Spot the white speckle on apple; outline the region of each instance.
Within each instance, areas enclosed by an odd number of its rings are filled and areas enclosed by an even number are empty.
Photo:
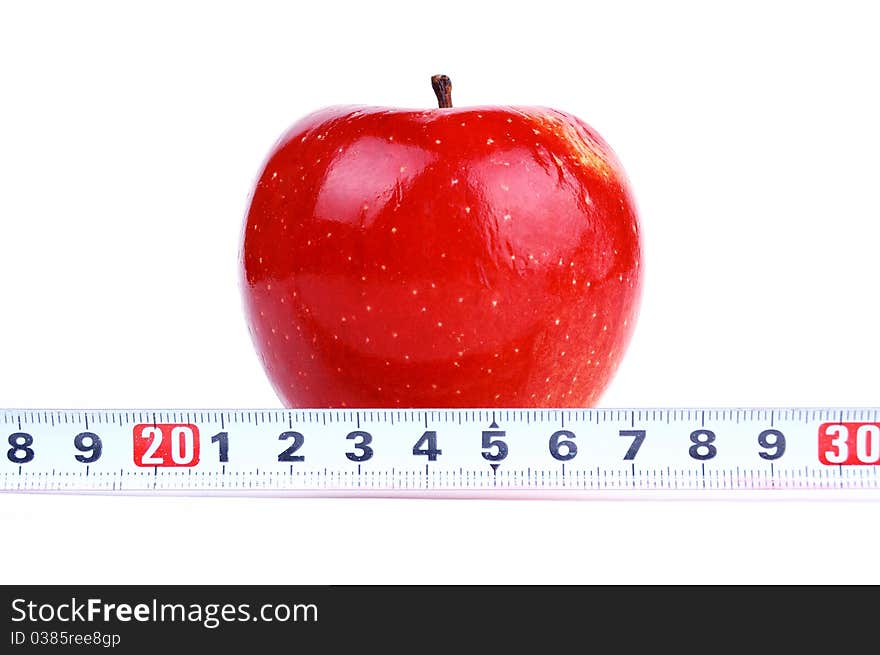
[[[326,235],[327,238],[331,238],[332,236],[332,232],[328,232]]]
[[[454,361],[453,363],[454,367],[459,368],[460,368],[460,363],[458,361]]]
[[[370,343],[370,339],[369,337],[365,337],[365,343]]]
[[[463,297],[459,297],[458,300],[459,303],[463,303],[464,302],[464,298]]]
[[[624,277],[621,273],[618,277],[619,281],[623,282]]]
[[[507,118],[506,121],[508,123],[512,123],[512,118]]]
[[[435,144],[439,144],[438,145],[442,143],[440,139],[435,139]]]
[[[560,324],[560,319],[556,318],[554,322],[556,326]]]
[[[603,331],[607,331],[607,324],[603,324]]]
[[[367,312],[370,312],[372,308],[370,305],[366,305],[365,308]]]
[[[421,310],[423,313],[427,311],[427,309],[424,305],[421,309]]]
[[[503,191],[508,192],[509,190],[509,186],[507,185],[502,183],[501,185],[500,183],[500,187]]]
[[[494,141],[491,137],[487,139],[486,144],[487,145],[491,145],[495,142]]]
[[[399,336],[397,332],[391,332],[392,338],[398,338],[398,336]]]
[[[432,383],[431,385],[432,389],[436,390],[438,388],[436,384]]]
[[[384,271],[387,270],[387,269],[386,265],[382,264],[381,266],[380,264],[380,269]]]
[[[406,172],[406,166],[400,166],[399,168],[399,172],[402,173]]]
[[[564,357],[566,353],[566,351],[562,351],[560,354],[561,357]]]
[[[418,290],[417,289],[413,289],[412,291],[412,295],[414,295],[414,296],[418,294]]]
[[[592,317],[594,320],[597,316],[597,313],[595,312],[592,313]]]
[[[511,215],[508,213],[503,215],[503,220],[508,221],[511,219]]]
[[[518,348],[514,348],[514,352],[517,353],[519,353],[520,349]]]
[[[460,395],[461,394],[461,390],[460,389],[456,389],[456,392],[455,390],[456,395]]]
[[[570,337],[567,333],[564,337],[564,338],[567,342],[570,338]]]
[[[451,186],[454,186],[458,184],[459,182],[460,181],[456,178],[453,178],[451,181]]]
[[[266,289],[267,287],[267,291],[271,291],[272,287],[272,285],[271,284],[267,284]]]
[[[347,318],[344,316],[341,317],[341,322],[343,323],[347,322]]]
[[[442,327],[443,325],[442,321],[438,321],[437,323],[437,327]]]
[[[464,207],[465,213],[469,214],[471,210],[472,209],[468,206]]]
[[[397,233],[397,229],[396,227],[392,227],[390,231],[393,234]]]

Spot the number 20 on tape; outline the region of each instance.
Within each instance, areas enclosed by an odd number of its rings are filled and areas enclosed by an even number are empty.
[[[134,445],[134,462],[137,467],[192,467],[199,463],[200,454],[199,433],[198,427],[193,424],[151,424],[137,424],[133,429]]]

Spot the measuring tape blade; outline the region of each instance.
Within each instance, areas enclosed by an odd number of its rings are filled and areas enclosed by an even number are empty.
[[[384,409],[346,410],[208,409],[122,410],[0,409],[0,491],[127,494],[282,495],[333,496],[596,496],[656,492],[698,495],[755,490],[800,490],[880,491],[880,408],[630,408],[622,409]]]

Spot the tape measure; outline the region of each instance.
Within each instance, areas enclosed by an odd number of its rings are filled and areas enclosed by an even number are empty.
[[[643,491],[716,493],[755,490],[811,490],[880,491],[880,408],[632,408],[624,409],[446,409],[288,410],[266,409],[86,410],[0,409],[0,492],[50,492],[320,495],[535,496],[618,495]]]

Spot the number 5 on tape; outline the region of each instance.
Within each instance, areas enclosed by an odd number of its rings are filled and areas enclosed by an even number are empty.
[[[198,427],[193,424],[149,424],[136,424],[133,429],[134,449],[134,465],[141,467],[191,467],[198,464],[200,456],[199,433]]]

